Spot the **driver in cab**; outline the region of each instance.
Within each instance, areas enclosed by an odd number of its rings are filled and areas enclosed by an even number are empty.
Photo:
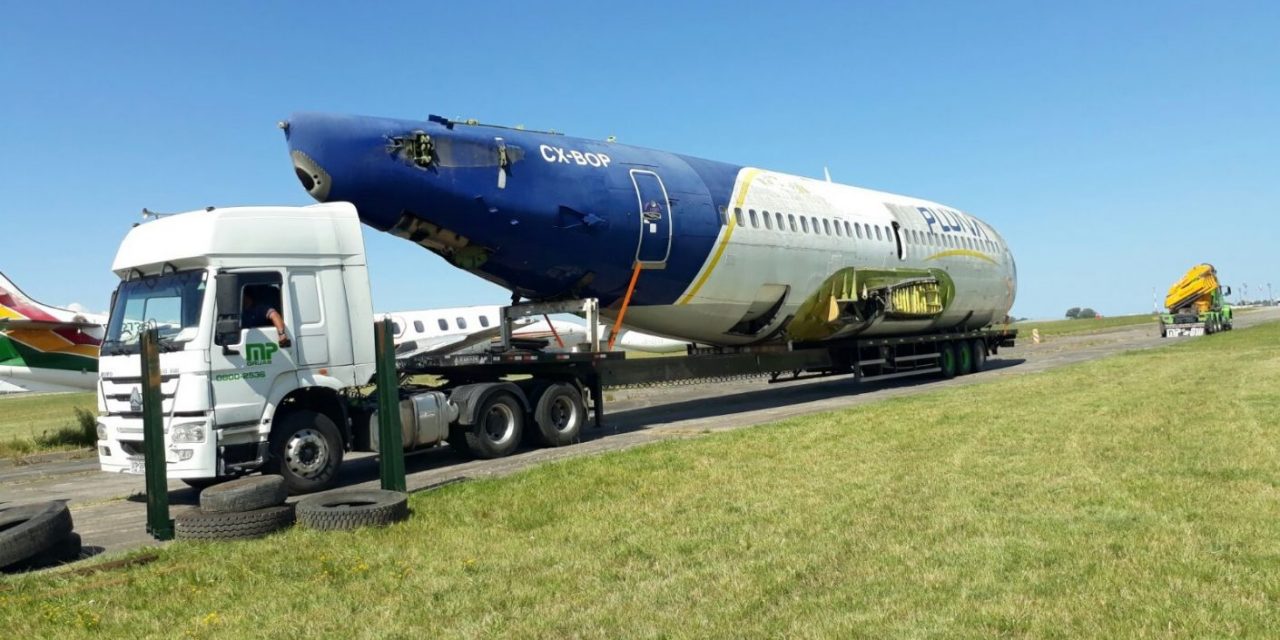
[[[276,330],[278,344],[282,347],[291,347],[291,341],[287,336],[282,316],[269,300],[278,300],[278,290],[271,286],[267,291],[258,291],[259,287],[245,287],[242,295],[241,318],[241,327],[250,328],[273,326]]]

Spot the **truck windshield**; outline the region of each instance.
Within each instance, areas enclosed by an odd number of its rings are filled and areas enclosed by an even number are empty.
[[[138,353],[141,331],[153,326],[158,329],[162,350],[174,350],[193,338],[198,332],[201,309],[206,289],[207,273],[203,270],[190,270],[136,278],[121,283],[117,290],[106,337],[102,346],[102,355],[118,355]]]

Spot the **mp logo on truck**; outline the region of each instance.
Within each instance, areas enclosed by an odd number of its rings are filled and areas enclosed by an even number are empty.
[[[280,348],[275,344],[269,343],[250,343],[245,345],[246,366],[250,366],[267,365],[271,364],[273,354]]]

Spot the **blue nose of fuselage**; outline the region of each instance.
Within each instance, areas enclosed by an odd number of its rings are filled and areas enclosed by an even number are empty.
[[[452,263],[532,299],[570,296],[603,295],[625,283],[639,227],[609,204],[611,190],[604,171],[587,172],[574,163],[572,154],[550,151],[558,136],[491,127],[458,125],[441,119],[423,121],[302,113],[283,123],[295,171],[304,189],[319,201],[347,201],[355,205],[364,223],[415,242],[443,256]],[[570,162],[557,162],[563,154]]]

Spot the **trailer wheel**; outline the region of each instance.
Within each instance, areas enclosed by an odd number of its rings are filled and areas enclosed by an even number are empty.
[[[0,512],[0,568],[8,567],[49,550],[71,533],[73,527],[72,518],[66,505],[60,502],[46,502],[7,508]]]
[[[467,448],[477,458],[489,459],[503,457],[513,452],[518,446],[523,430],[524,409],[516,398],[506,391],[491,394],[476,411],[474,423],[470,425],[464,435]]]
[[[586,418],[586,410],[584,401],[578,387],[570,383],[561,382],[549,386],[538,399],[534,417],[541,439],[546,445],[554,447],[564,446],[578,441]]]
[[[957,356],[957,375],[966,375],[972,372],[973,363],[971,350],[966,341],[958,341],[954,346]]]
[[[938,364],[941,370],[939,375],[945,379],[949,379],[954,378],[957,374],[957,359],[955,347],[951,342],[942,342],[938,348]]]
[[[329,487],[333,482],[343,458],[342,440],[337,427],[329,417],[317,412],[306,410],[296,410],[291,412],[273,428],[269,443],[274,473],[283,476],[290,494],[312,493]]]
[[[971,371],[975,373],[983,371],[986,367],[987,357],[985,342],[981,339],[973,339],[970,344],[971,358]]]

